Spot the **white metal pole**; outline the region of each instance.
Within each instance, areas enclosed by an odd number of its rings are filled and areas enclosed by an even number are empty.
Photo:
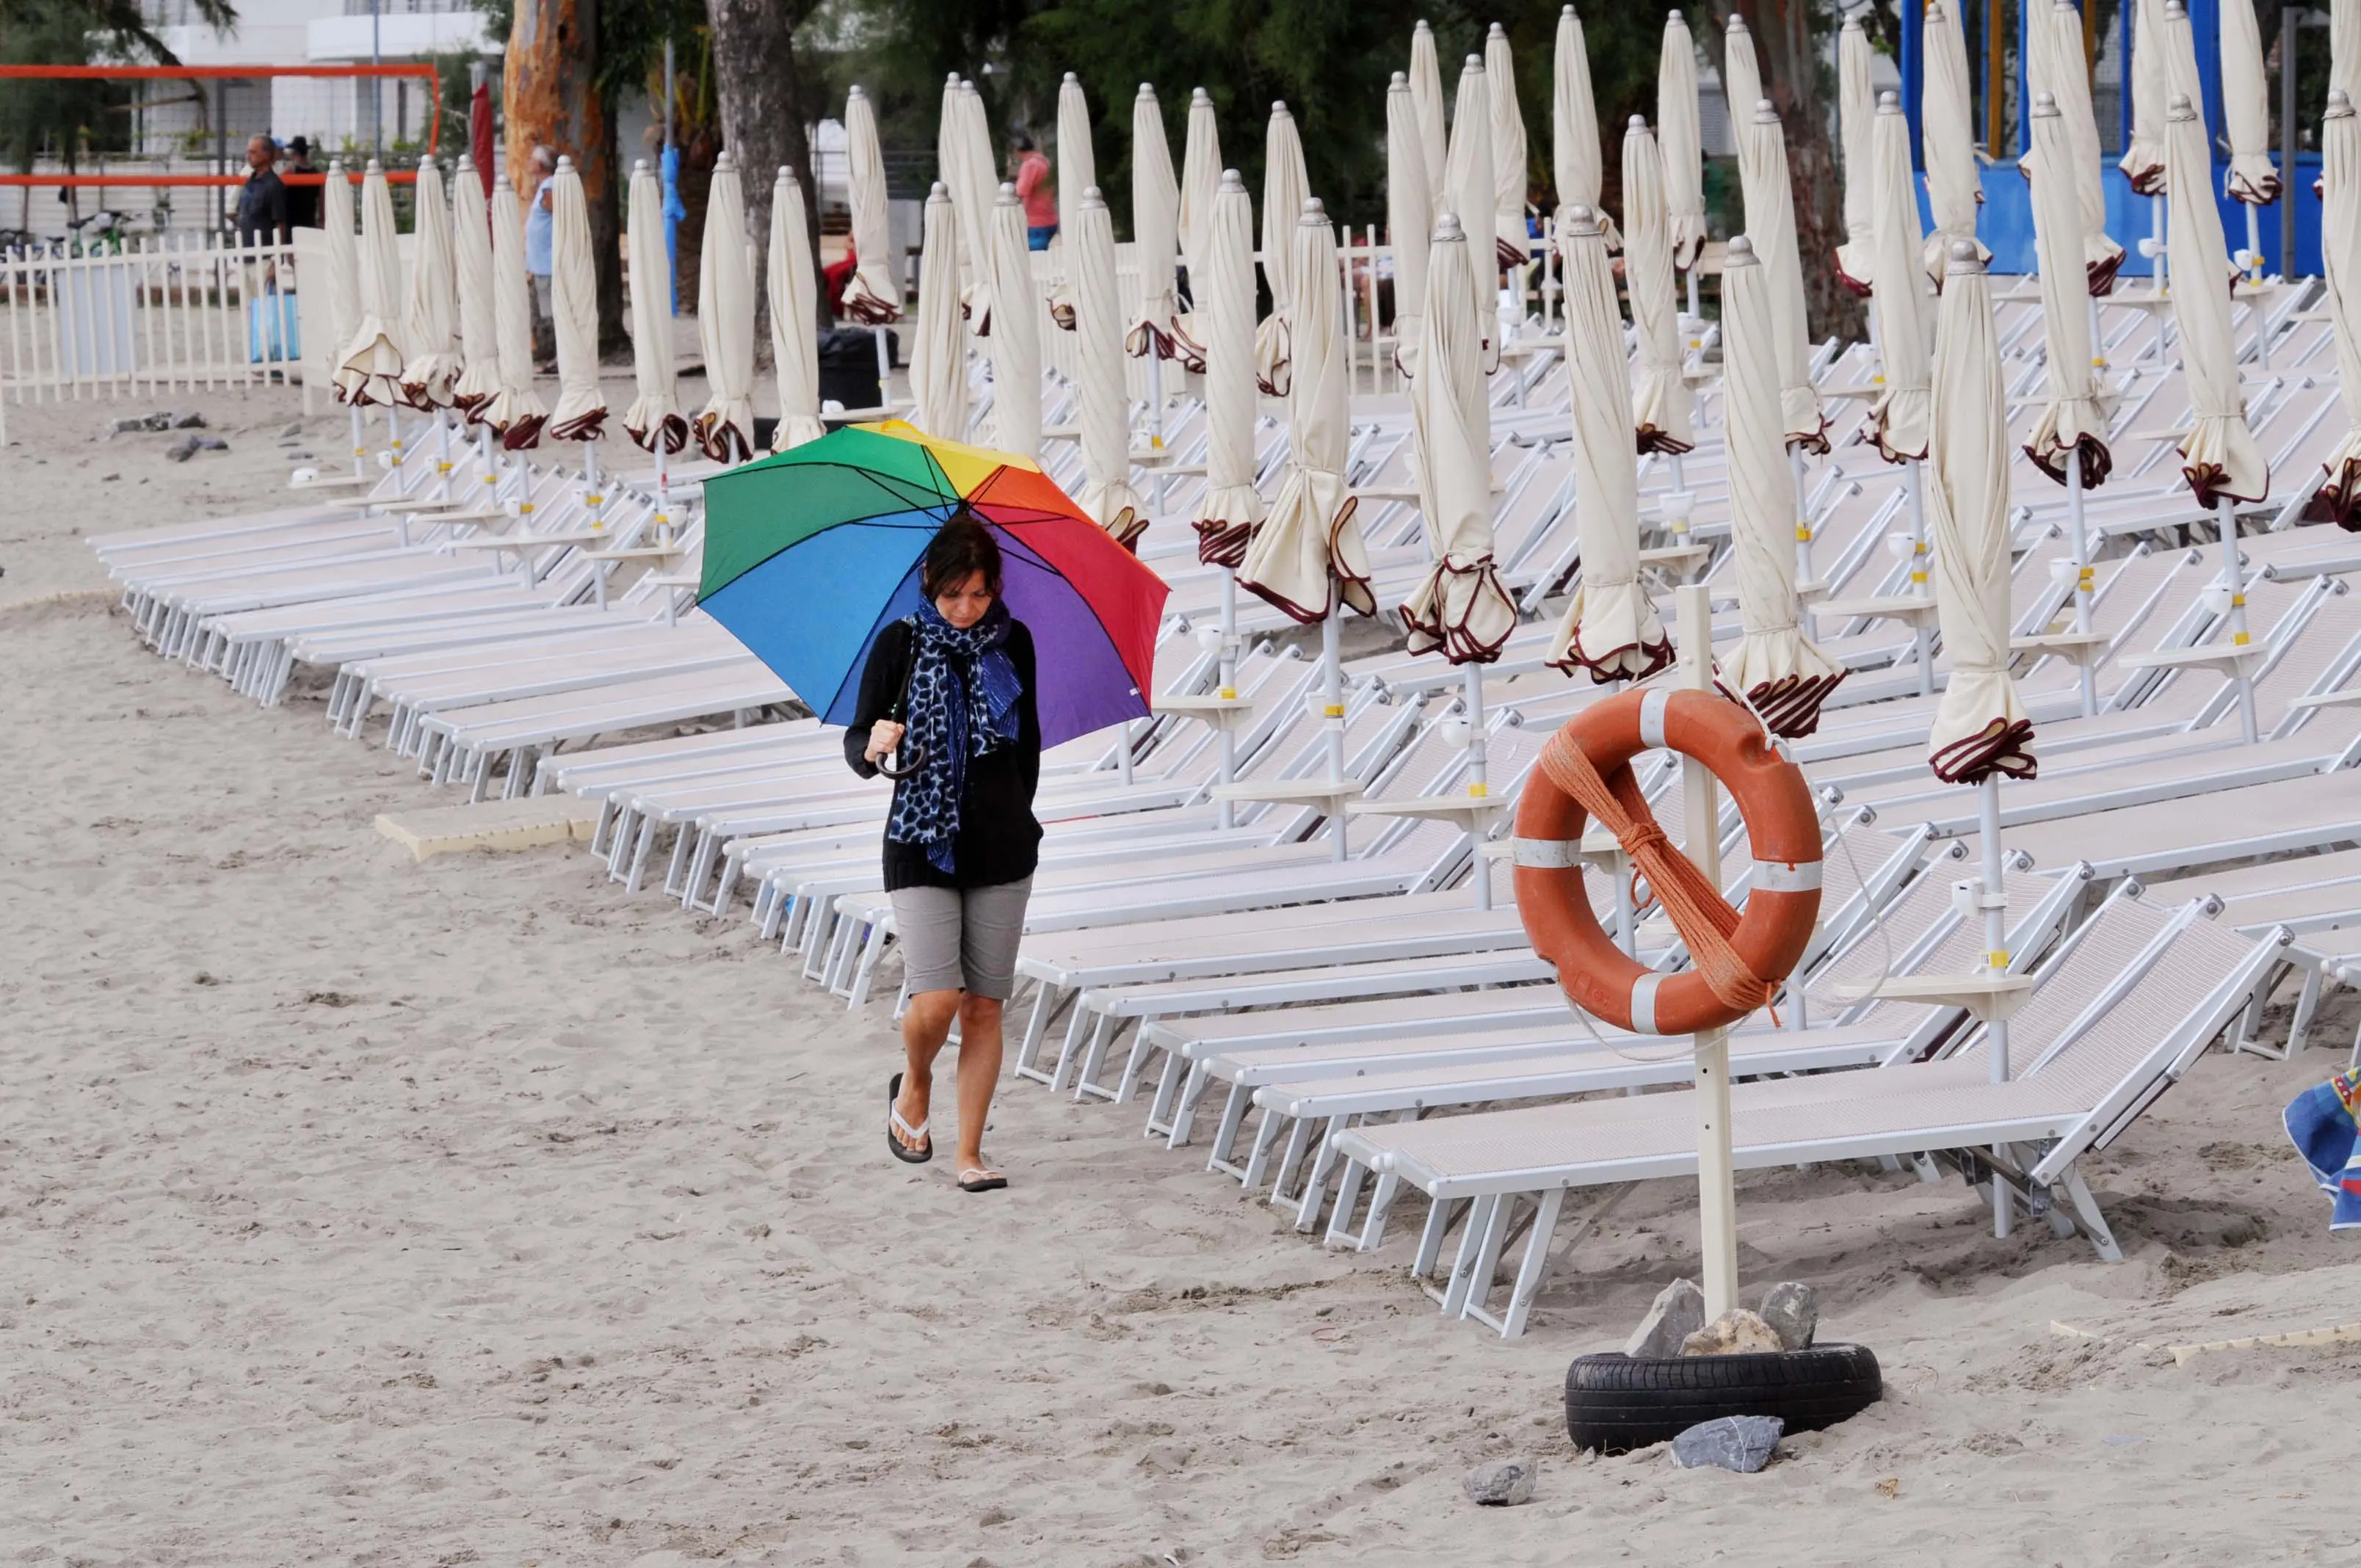
[[[1466,717],[1470,728],[1466,749],[1466,787],[1468,795],[1477,800],[1488,797],[1484,720],[1484,665],[1472,661],[1464,667]],[[1474,875],[1475,905],[1480,911],[1492,908],[1489,870],[1482,859],[1483,832],[1472,814],[1466,834]]]
[[[2073,592],[2074,625],[2077,633],[2090,632],[2092,589],[2092,569],[2089,563],[2086,537],[2081,458],[2078,446],[2067,452],[2067,481],[2071,562],[2076,573]],[[2081,715],[2087,718],[2095,715],[2095,676],[2086,648],[2077,648],[2076,654],[2079,665]]]
[[[1225,701],[1236,698],[1236,583],[1235,568],[1223,566],[1219,658],[1219,696]],[[1224,785],[1235,780],[1235,731],[1224,714],[1220,731],[1220,779]],[[1225,831],[1235,826],[1235,803],[1224,798],[1218,806],[1218,826]]]
[[[2251,641],[2247,624],[2235,503],[2225,495],[2216,501],[2217,527],[2221,536],[2224,580],[2229,596],[2228,616],[2234,647],[2244,650]],[[2255,743],[2258,737],[2257,706],[2250,672],[2242,664],[2236,672],[2243,736],[2247,744]]]
[[[890,411],[893,402],[890,395],[891,360],[887,325],[878,323],[873,328],[877,366],[877,376],[879,390],[878,404],[880,408]]]
[[[1148,375],[1149,392],[1149,431],[1150,451],[1155,460],[1154,468],[1155,512],[1159,521],[1166,515],[1168,504],[1164,432],[1165,407],[1161,381],[1162,354],[1152,344],[1148,357]]]
[[[1698,1032],[1695,1037],[1696,1110],[1697,1121],[1700,1235],[1706,1316],[1709,1321],[1738,1306],[1734,1185],[1727,1030],[1718,1028]],[[1712,773],[1695,759],[1683,761],[1686,830],[1685,850],[1717,891],[1720,886],[1718,788]],[[1713,678],[1709,633],[1710,591],[1702,583],[1680,587],[1680,625],[1698,631],[1684,639],[1682,684],[1694,690],[1711,690]]]
[[[1985,776],[1978,784],[1982,870],[1980,887],[1987,949],[1984,968],[1993,974],[2005,973],[2010,962],[2000,824],[1999,777],[1996,773]],[[1995,1012],[1987,1025],[1987,1053],[1990,1081],[2006,1083],[2011,1076],[2008,1021]],[[2007,1189],[1995,1172],[1992,1191],[1994,1234],[2004,1238],[2010,1232],[2012,1216]]]
[[[1905,466],[1912,521],[1912,551],[1909,576],[1912,595],[1923,599],[1930,596],[1929,551],[1925,507],[1923,460],[1912,459]],[[1931,695],[1931,634],[1923,616],[1914,618],[1914,639],[1919,695]]]
[[[1344,706],[1342,683],[1340,620],[1342,603],[1335,576],[1330,574],[1330,609],[1322,625],[1322,653],[1323,671],[1323,729],[1329,784],[1341,786],[1344,781],[1345,761]],[[1330,829],[1334,860],[1341,861],[1347,858],[1347,816],[1341,799],[1334,800]]]
[[[2151,197],[2151,223],[2155,254],[2153,258],[2155,295],[2161,300],[2169,291],[2169,260],[2167,249],[2167,223],[2168,203],[2164,196]],[[2159,370],[2169,364],[2166,344],[2167,324],[2165,313],[2159,309],[2156,313],[2156,349]]]
[[[2260,291],[2263,276],[2263,260],[2260,249],[2258,208],[2251,203],[2243,203],[2246,220],[2248,281],[2257,288],[2250,305],[2254,324],[2254,338],[2258,369],[2269,369],[2269,343],[2265,297]]]
[[[360,408],[357,403],[347,403],[352,452],[353,470],[356,479],[367,479],[366,464],[367,452],[365,433]]]
[[[1806,509],[1803,455],[1800,447],[1791,444],[1787,451],[1794,500],[1796,575],[1802,628],[1807,639],[1814,637],[1814,620],[1811,609],[1811,592],[1817,585],[1813,572],[1812,551],[1813,530]]]
[[[655,480],[655,505],[653,521],[656,542],[661,546],[669,547],[674,541],[670,507],[666,443],[663,431],[658,428],[653,451]],[[677,625],[677,591],[668,588],[664,594],[665,620],[667,627]]]
[[[454,465],[451,455],[451,438],[452,429],[449,411],[437,408],[434,416],[437,452],[436,468],[438,478],[436,495],[438,499],[447,500],[451,493]]]

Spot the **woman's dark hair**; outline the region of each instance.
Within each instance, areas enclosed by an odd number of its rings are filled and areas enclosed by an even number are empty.
[[[929,600],[963,584],[971,575],[981,572],[991,595],[996,599],[1003,594],[1002,553],[990,530],[969,511],[961,509],[942,526],[927,547],[920,570],[921,588]]]
[[[1012,137],[1012,145],[1016,150],[1023,152],[1031,152],[1036,150],[1036,144],[1029,133],[1018,132]]]

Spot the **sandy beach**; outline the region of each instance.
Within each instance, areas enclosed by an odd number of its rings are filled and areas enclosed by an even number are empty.
[[[0,931],[0,1561],[60,1564],[792,1564],[1684,1563],[2208,1564],[2361,1562],[2343,1472],[2361,1410],[2361,1341],[2175,1356],[2162,1346],[2361,1321],[2361,1266],[2279,1128],[2279,1107],[2341,1063],[2357,1011],[2340,998],[2292,1064],[2215,1053],[2088,1171],[2130,1260],[2112,1266],[2037,1224],[1998,1242],[1973,1191],[1849,1165],[1740,1177],[1741,1262],[1749,1291],[1794,1277],[1821,1291],[1824,1337],[1869,1343],[1885,1366],[1885,1401],[1833,1431],[1791,1438],[1762,1475],[1677,1471],[1662,1449],[1606,1460],[1571,1452],[1560,1397],[1568,1358],[1620,1343],[1659,1286],[1697,1267],[1693,1187],[1645,1186],[1554,1281],[1521,1342],[1442,1319],[1403,1269],[1413,1223],[1368,1258],[1323,1252],[1191,1156],[1141,1138],[1137,1112],[1005,1087],[988,1146],[1016,1185],[979,1199],[880,1148],[884,1084],[899,1054],[884,1001],[848,1015],[738,920],[692,919],[662,896],[629,896],[577,850],[411,861],[372,829],[378,813],[439,802],[405,761],[328,733],[316,692],[266,711],[137,644],[79,535],[274,505],[283,494],[293,395],[185,396],[232,449],[168,463],[165,434],[94,438],[125,403],[11,408],[0,467],[0,650],[8,659]],[[1540,1464],[1531,1506],[1478,1510],[1459,1491],[1469,1465],[1511,1454]],[[339,449],[341,415],[306,422],[302,450]]]

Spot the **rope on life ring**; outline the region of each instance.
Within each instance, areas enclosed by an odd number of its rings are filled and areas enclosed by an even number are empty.
[[[1719,695],[1690,690],[1628,690],[1589,707],[1566,723],[1548,743],[1521,793],[1514,847],[1516,899],[1529,937],[1576,1005],[1618,1027],[1646,1035],[1688,1034],[1734,1024],[1770,1001],[1806,951],[1817,916],[1822,873],[1820,825],[1805,775],[1770,747],[1761,726],[1743,707]],[[1756,863],[1744,912],[1736,911],[1658,825],[1628,764],[1642,751],[1668,748],[1704,764],[1737,803]],[[1587,822],[1593,818],[1617,837],[1688,947],[1693,967],[1670,974],[1645,968],[1616,947],[1600,924],[1586,888],[1579,849]]]

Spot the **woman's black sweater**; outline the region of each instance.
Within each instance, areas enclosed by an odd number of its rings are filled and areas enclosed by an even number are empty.
[[[1042,831],[1031,810],[1039,773],[1041,735],[1036,698],[1036,653],[1030,632],[1022,622],[1013,622],[1004,647],[1022,685],[1016,741],[968,761],[954,852],[956,873],[947,876],[930,864],[924,845],[884,839],[882,865],[888,892],[914,886],[981,887],[1022,880],[1035,872]],[[855,773],[867,779],[880,772],[864,755],[873,723],[895,717],[913,653],[913,630],[898,620],[880,631],[864,667],[852,721],[844,737],[845,755]]]

